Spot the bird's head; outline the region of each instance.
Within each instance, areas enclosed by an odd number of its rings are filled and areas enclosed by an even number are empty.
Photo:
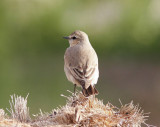
[[[73,33],[66,37],[62,37],[68,40],[70,45],[70,47],[71,47],[78,44],[83,43],[88,43],[89,41],[88,36],[85,32],[78,30],[74,31]]]

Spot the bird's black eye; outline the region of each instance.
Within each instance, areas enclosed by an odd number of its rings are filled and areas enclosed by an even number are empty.
[[[76,39],[76,36],[73,36],[72,39]]]

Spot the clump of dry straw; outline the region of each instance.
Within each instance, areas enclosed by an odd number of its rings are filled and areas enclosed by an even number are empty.
[[[145,123],[147,119],[146,118],[148,117],[138,105],[134,105],[133,102],[129,103],[130,104],[123,105],[122,104],[120,108],[115,107],[110,103],[105,104],[104,106],[103,101],[99,100],[94,96],[91,96],[87,98],[83,96],[82,92],[77,92],[75,96],[73,98],[73,93],[71,93],[71,96],[67,96],[61,95],[67,98],[67,100],[66,105],[59,108],[55,109],[49,113],[43,113],[41,110],[40,113],[36,115],[34,115],[34,119],[32,121],[29,115],[29,110],[27,106],[27,96],[25,99],[22,97],[15,96],[15,95],[11,97],[12,101],[10,101],[11,109],[10,107],[11,118],[6,118],[8,117],[4,115],[4,110],[0,110],[0,124],[1,126],[4,120],[7,124],[6,120],[11,121],[17,125],[20,127],[141,127],[142,124],[148,126],[148,127],[152,126]]]

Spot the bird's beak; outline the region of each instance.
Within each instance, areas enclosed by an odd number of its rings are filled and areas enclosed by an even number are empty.
[[[62,37],[65,39],[70,39],[70,37],[66,36],[68,37]]]

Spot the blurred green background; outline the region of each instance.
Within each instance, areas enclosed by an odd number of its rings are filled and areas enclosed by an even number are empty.
[[[10,95],[15,94],[26,96],[29,92],[28,104],[31,114],[35,114],[39,112],[39,109],[48,112],[57,107],[65,104],[66,99],[60,96],[60,94],[69,95],[69,94],[66,90],[73,91],[73,85],[69,82],[67,80],[63,70],[64,61],[63,60],[64,52],[69,45],[69,43],[61,37],[68,35],[78,29],[86,32],[89,36],[90,40],[98,55],[99,59],[100,78],[97,86],[96,86],[100,93],[97,97],[104,101],[104,103],[110,102],[120,108],[119,97],[123,104],[128,103],[133,100],[135,104],[139,103],[142,108],[146,112],[151,112],[148,124],[160,125],[159,117],[160,109],[160,6],[160,0],[128,0],[119,1],[115,0],[101,0],[97,1],[89,0],[85,1],[69,0],[1,0],[0,3],[0,108],[4,109],[9,106]]]

